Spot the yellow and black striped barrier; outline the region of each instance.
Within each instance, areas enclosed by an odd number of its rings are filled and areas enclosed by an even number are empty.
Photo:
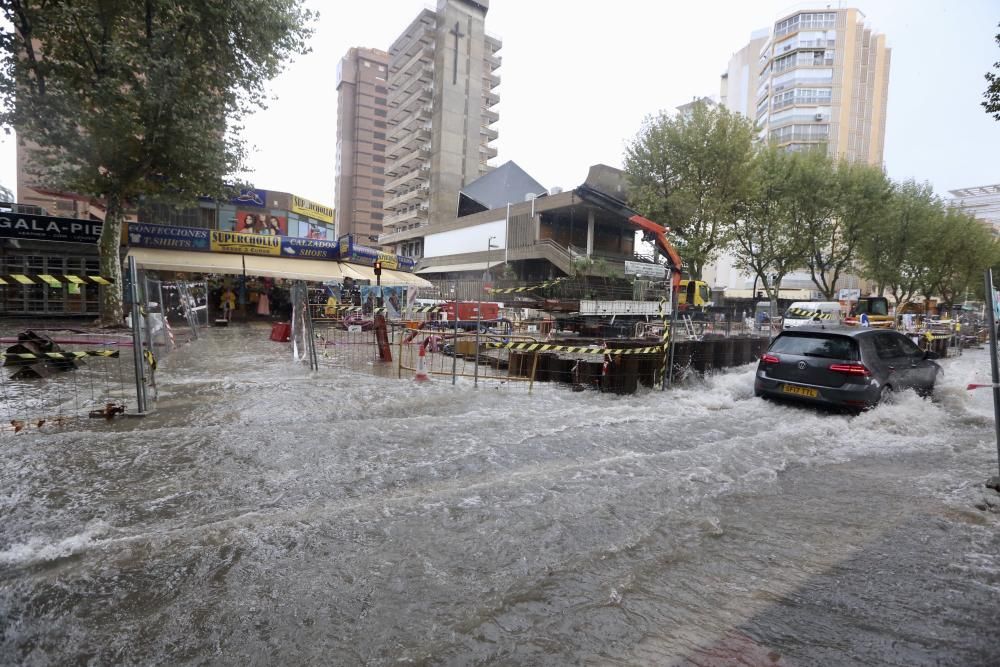
[[[339,313],[356,313],[361,312],[365,309],[361,306],[356,306],[352,305],[348,306],[344,305],[336,306],[328,306],[321,304],[313,304],[314,308],[320,309],[325,313],[332,311]],[[381,308],[374,308],[372,312],[377,313],[384,313],[388,310],[383,307]]]
[[[1,274],[0,279],[0,286],[38,285],[45,284],[54,287],[73,284],[78,285],[90,284],[101,285],[111,285],[115,282],[103,276],[58,275],[45,274]]]
[[[526,286],[506,288],[492,288],[486,291],[492,294],[509,294],[522,293],[538,289],[543,289],[557,284],[567,279],[566,277],[561,277],[541,283],[537,285]]]
[[[833,314],[819,311],[795,308],[790,308],[787,312],[791,315],[793,315],[799,318],[808,319],[812,319],[829,320],[833,319],[832,315]]]
[[[657,354],[663,352],[665,348],[661,345],[638,348],[621,349],[601,347],[579,346],[568,346],[540,343],[519,342],[515,343],[491,343],[486,343],[486,348],[531,352],[561,352],[577,354],[616,355]]]
[[[22,360],[45,359],[61,360],[70,359],[81,359],[87,357],[119,358],[119,350],[92,350],[90,351],[62,352],[53,352],[36,354],[34,353],[0,353],[0,358],[5,359],[18,359]]]
[[[435,306],[423,306],[409,309],[408,312],[415,313],[437,313],[442,311],[441,307]]]

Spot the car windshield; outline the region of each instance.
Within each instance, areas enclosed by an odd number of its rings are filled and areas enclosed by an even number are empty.
[[[779,353],[802,356],[809,356],[849,360],[857,359],[857,344],[853,339],[843,336],[816,334],[781,334],[772,344],[769,351],[773,353]]]

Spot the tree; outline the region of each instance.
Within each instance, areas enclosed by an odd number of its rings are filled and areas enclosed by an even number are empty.
[[[981,222],[959,209],[948,207],[940,210],[933,218],[930,232],[924,241],[925,262],[928,268],[923,277],[921,292],[928,301],[935,295],[940,296],[942,304],[951,307],[970,288],[977,288],[982,279],[983,271],[990,266],[997,256],[997,243],[992,234]]]
[[[875,283],[879,294],[889,291],[894,300],[897,310],[914,298],[925,284],[930,262],[934,262],[934,224],[936,216],[941,215],[943,208],[929,184],[920,184],[910,180],[893,186],[883,217],[875,219],[865,232],[859,246],[859,256],[862,275]]]
[[[737,266],[760,279],[774,312],[777,307],[778,289],[783,277],[805,264],[809,248],[809,236],[798,223],[796,185],[792,184],[799,156],[773,146],[761,147],[751,163],[750,189],[740,208],[740,218],[733,230],[730,248]]]
[[[988,114],[992,114],[996,120],[1000,121],[1000,61],[996,61],[993,66],[999,73],[988,72],[984,75],[989,85],[983,95],[985,101],[981,103]],[[995,40],[1000,46],[1000,34],[995,35]]]
[[[797,196],[804,211],[800,223],[808,230],[811,246],[807,264],[812,281],[828,300],[834,300],[839,278],[853,269],[859,245],[865,232],[884,215],[891,191],[891,183],[880,169],[863,163],[852,163],[845,160],[835,164],[826,157],[825,153],[804,154],[794,179]]]
[[[748,186],[754,129],[751,120],[724,108],[697,103],[689,113],[671,116],[664,112],[646,119],[639,133],[626,149],[624,164],[629,179],[631,204],[644,216],[668,227],[676,234],[678,250],[692,278],[700,279],[704,268],[728,242]]]
[[[1,122],[38,146],[29,169],[52,186],[101,198],[106,202],[106,215],[100,240],[101,273],[114,279],[114,287],[105,289],[100,323],[117,326],[123,320],[119,250],[123,212],[142,195],[178,202],[192,202],[197,196],[220,193],[225,178],[241,169],[246,150],[238,136],[243,115],[260,107],[264,83],[275,76],[292,54],[305,52],[313,14],[301,7],[302,0],[219,0],[211,2],[179,3],[166,0],[75,0],[71,3],[40,0],[11,0],[3,5],[4,16],[15,29],[3,35],[4,69],[0,80]]]

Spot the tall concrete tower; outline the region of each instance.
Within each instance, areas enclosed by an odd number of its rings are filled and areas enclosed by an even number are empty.
[[[439,0],[436,10],[424,9],[389,48],[389,132],[386,159],[385,217],[382,244],[395,245],[399,253],[419,257],[422,253],[420,226],[457,217],[459,190],[491,169],[488,161],[498,153],[490,144],[498,135],[491,126],[500,118],[492,109],[500,100],[494,90],[501,80],[495,71],[500,65],[501,41],[484,31],[488,0]]]
[[[335,209],[337,236],[354,233],[364,243],[371,236],[377,236],[382,232],[385,153],[388,128],[388,53],[379,50],[364,48],[351,48],[338,65],[337,76],[338,110],[335,182]]]

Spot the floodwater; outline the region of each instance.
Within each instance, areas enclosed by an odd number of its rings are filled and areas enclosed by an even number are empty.
[[[614,396],[542,387],[501,391],[436,378],[425,385],[331,367],[312,375],[260,328],[216,329],[161,362],[160,399],[151,417],[0,436],[0,663],[34,665],[96,664],[481,665],[1000,665],[1000,496],[981,485],[997,468],[990,392],[966,392],[965,383],[987,379],[990,365],[982,349],[942,362],[947,372],[932,402],[904,393],[897,402],[854,417],[760,401],[752,396],[753,367],[743,367],[673,391]]]

